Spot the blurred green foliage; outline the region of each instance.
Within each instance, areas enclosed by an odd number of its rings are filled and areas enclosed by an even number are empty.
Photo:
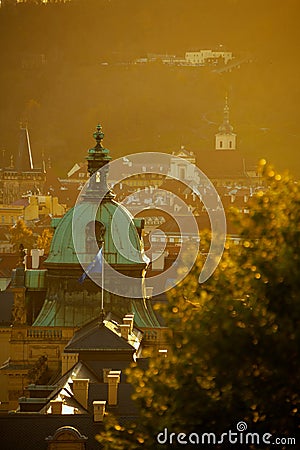
[[[128,379],[135,388],[134,398],[140,408],[140,421],[132,427],[121,427],[110,414],[104,419],[105,429],[97,438],[106,449],[135,449],[142,445],[148,449],[161,448],[156,442],[156,435],[166,427],[171,432],[209,432],[220,433],[236,429],[236,424],[242,420],[247,423],[249,431],[280,436],[296,436],[299,425],[300,300],[300,190],[299,183],[287,175],[280,175],[262,161],[261,169],[269,188],[253,196],[249,214],[243,215],[236,211],[231,212],[242,238],[239,245],[228,241],[221,261],[212,277],[204,285],[198,285],[198,275],[203,263],[201,255],[192,271],[181,284],[170,292],[168,305],[161,310],[173,334],[167,358],[157,356],[149,358],[149,369],[143,370],[134,366],[128,370]]]

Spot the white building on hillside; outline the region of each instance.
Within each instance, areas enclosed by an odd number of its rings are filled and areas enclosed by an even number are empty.
[[[232,52],[221,51],[205,50],[199,50],[201,51],[187,52],[185,54],[185,59],[188,64],[195,65],[203,65],[217,63],[222,59],[224,60],[224,64],[225,64],[229,63],[227,62],[233,59],[233,57]]]

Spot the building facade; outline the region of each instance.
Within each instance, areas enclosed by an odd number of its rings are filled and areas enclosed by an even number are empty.
[[[61,219],[53,219],[54,234],[49,255],[44,264],[45,269],[26,269],[21,254],[19,265],[14,271],[12,281],[8,289],[13,293],[14,299],[9,339],[9,357],[2,365],[0,372],[2,388],[1,408],[8,411],[17,407],[19,397],[24,396],[26,386],[31,383],[47,384],[55,374],[61,371],[63,350],[76,331],[90,322],[100,317],[103,311],[111,313],[119,322],[127,314],[134,314],[135,325],[144,332],[144,345],[157,350],[163,338],[163,329],[152,308],[152,304],[143,288],[143,283],[147,264],[143,256],[141,241],[142,221],[133,219],[126,209],[118,204],[114,199],[114,195],[106,186],[106,176],[102,176],[98,184],[98,171],[105,167],[104,174],[108,168],[110,159],[109,152],[102,145],[103,134],[100,125],[94,134],[96,145],[88,151],[87,157],[90,180],[85,195],[85,200],[79,206],[79,215],[82,219],[83,231],[80,244],[87,260],[91,263],[102,246],[104,258],[117,272],[140,280],[140,298],[133,292],[127,292],[123,295],[110,292],[100,287],[85,274],[84,282],[80,282],[84,272],[74,245],[72,222],[75,208],[70,209]],[[117,240],[123,245],[122,253],[111,235],[112,218],[118,208]],[[124,255],[124,245],[134,250],[135,258],[129,258]],[[90,237],[93,229],[96,234],[97,250],[91,242]],[[115,283],[108,273],[105,277],[105,287],[109,282]],[[106,193],[100,204],[96,203],[105,189]]]
[[[204,50],[206,49],[198,51],[190,52],[186,52],[185,55],[185,59],[189,64],[194,65],[204,65],[209,64],[218,63],[218,61],[223,60],[224,64],[227,64],[231,59],[232,61],[233,56],[232,52],[218,51],[214,51],[210,49]]]
[[[18,151],[14,161],[13,155],[11,158],[9,167],[2,167],[0,170],[0,204],[10,205],[21,198],[24,194],[38,194],[43,193],[46,180],[46,171],[42,168],[36,168],[34,167],[30,141],[28,130],[26,126],[21,126],[20,131],[20,135]]]

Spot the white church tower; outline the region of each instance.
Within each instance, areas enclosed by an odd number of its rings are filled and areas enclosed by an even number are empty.
[[[219,126],[219,131],[216,135],[215,144],[215,150],[236,150],[236,135],[233,131],[233,127],[229,124],[229,111],[228,100],[227,95],[225,101],[224,114],[223,123]]]

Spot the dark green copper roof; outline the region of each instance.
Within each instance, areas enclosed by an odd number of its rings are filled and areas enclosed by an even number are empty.
[[[55,264],[80,264],[76,252],[73,239],[80,240],[76,244],[77,251],[79,251],[81,260],[86,253],[85,230],[86,224],[90,221],[98,221],[105,225],[104,244],[104,253],[106,261],[110,264],[130,265],[139,263],[145,264],[141,251],[139,257],[139,261],[136,261],[138,253],[133,250],[141,250],[141,245],[140,238],[132,216],[123,206],[112,200],[103,202],[99,205],[96,203],[87,201],[76,205],[76,212],[72,207],[60,221],[57,227],[53,238],[49,255],[46,261],[46,265]],[[77,236],[73,236],[72,223],[73,215],[76,221],[76,229],[83,231]],[[116,214],[116,219],[112,231],[111,228],[114,214]],[[86,255],[91,259],[96,255]],[[129,239],[128,236],[128,224],[129,222]],[[118,249],[123,249],[121,253]]]
[[[35,321],[33,326],[80,326],[97,317],[101,314],[100,299],[101,288],[87,284],[81,285],[78,281],[78,276],[83,272],[79,262],[89,263],[95,258],[98,248],[93,252],[90,248],[89,235],[87,227],[99,222],[101,226],[101,240],[104,244],[104,256],[107,263],[124,272],[132,268],[133,272],[141,274],[146,265],[143,256],[140,237],[134,219],[126,208],[115,201],[111,192],[107,192],[106,179],[110,157],[107,150],[101,145],[103,134],[99,125],[94,135],[96,142],[96,146],[88,151],[88,165],[90,176],[102,169],[100,177],[100,183],[94,182],[94,178],[90,178],[87,188],[74,207],[66,213],[64,217],[54,223],[55,231],[49,255],[45,263],[48,270],[49,283],[45,301],[41,311]],[[127,298],[115,303],[114,297],[107,290],[104,294],[104,303],[110,308],[124,308],[125,312],[134,312],[136,326],[151,328],[160,326],[152,308],[151,302],[143,298]],[[118,310],[118,314],[125,314]]]
[[[88,263],[94,258],[97,251],[95,249],[93,254],[89,254],[88,246],[86,240],[86,228],[89,223],[99,222],[105,227],[104,242],[104,254],[106,261],[110,264],[122,265],[145,264],[141,252],[141,244],[139,235],[133,218],[127,209],[113,200],[114,194],[108,189],[106,179],[110,160],[109,151],[103,147],[102,142],[104,136],[101,125],[98,125],[96,131],[93,136],[97,144],[87,152],[88,170],[91,177],[80,195],[74,208],[68,211],[62,219],[52,224],[56,227],[49,255],[46,261],[46,265],[55,264],[71,264]],[[100,177],[100,183],[95,182],[94,174],[99,171]]]

